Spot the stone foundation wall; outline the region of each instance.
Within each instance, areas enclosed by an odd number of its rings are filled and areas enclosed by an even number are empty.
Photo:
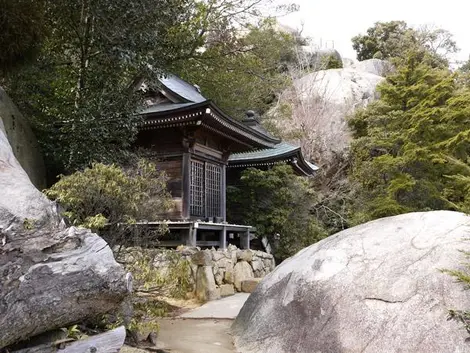
[[[187,260],[190,266],[188,276],[193,286],[192,290],[200,301],[214,300],[226,296],[232,295],[236,292],[247,291],[251,292],[259,280],[275,269],[275,262],[272,255],[261,251],[239,249],[231,244],[226,250],[214,249],[201,250],[197,247],[182,246],[174,250],[149,249],[129,248],[125,250],[124,262],[132,262],[132,252],[144,252],[153,259],[152,265],[162,275],[168,274],[174,260],[175,255]]]
[[[196,295],[199,299],[204,301],[217,299],[221,297],[231,295],[244,289],[242,285],[244,281],[258,278],[262,278],[269,273],[275,268],[275,262],[273,256],[262,251],[248,250],[241,250],[231,245],[225,251],[213,249],[209,250],[197,250],[192,253],[190,257],[192,272],[195,284],[195,289]]]

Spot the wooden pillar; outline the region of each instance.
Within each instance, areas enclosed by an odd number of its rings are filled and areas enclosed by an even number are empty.
[[[223,226],[223,228],[220,232],[220,237],[219,248],[222,250],[226,250],[227,246],[227,231],[226,226]]]
[[[221,216],[223,220],[223,222],[226,222],[226,173],[226,167],[225,163],[222,167],[221,176],[221,203],[220,201],[221,209]],[[225,232],[226,234],[226,230],[224,226]]]
[[[182,183],[183,183],[182,187],[183,191],[182,203],[182,215],[184,219],[190,219],[190,184],[191,170],[190,157],[190,153],[186,152],[183,154],[182,177]]]
[[[250,249],[250,231],[248,228],[247,231],[241,235],[240,240],[241,240],[240,242],[241,244],[240,245],[242,249]]]
[[[197,235],[198,223],[196,222],[190,227],[189,234],[189,240],[188,245],[193,247],[197,246]]]
[[[187,246],[196,246],[194,245],[193,244],[193,225],[191,224],[188,229],[183,230],[183,237],[182,242]]]

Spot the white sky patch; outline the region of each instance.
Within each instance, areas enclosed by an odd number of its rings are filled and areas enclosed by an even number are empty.
[[[281,23],[294,28],[299,28],[304,25],[304,35],[313,38],[315,43],[325,47],[333,47],[338,50],[343,57],[355,58],[355,54],[351,44],[351,38],[359,33],[363,33],[376,22],[381,21],[404,20],[411,26],[430,25],[435,25],[451,32],[460,50],[453,60],[467,60],[470,53],[470,21],[467,2],[462,0],[448,0],[444,3],[436,0],[397,0],[386,2],[374,0],[295,0],[291,1],[283,0],[275,0],[280,4],[294,2],[300,5],[300,11],[280,18]]]

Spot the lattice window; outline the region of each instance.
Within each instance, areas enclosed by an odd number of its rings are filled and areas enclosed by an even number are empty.
[[[204,163],[198,161],[192,160],[191,163],[190,193],[190,211],[191,215],[200,216],[205,216],[204,199]]]
[[[206,184],[205,187],[205,192],[207,217],[219,217],[221,212],[220,213],[221,205],[221,167],[214,164],[208,163],[206,164],[205,177]]]

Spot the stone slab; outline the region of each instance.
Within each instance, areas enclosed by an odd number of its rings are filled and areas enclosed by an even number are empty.
[[[199,307],[181,315],[180,318],[203,319],[235,319],[238,314],[249,296],[249,294],[245,293],[237,293],[235,295],[223,298],[219,300],[211,301]]]
[[[243,280],[241,283],[241,291],[245,293],[252,293],[256,288],[258,285],[260,281],[261,283],[262,278],[253,278],[251,279]]]

